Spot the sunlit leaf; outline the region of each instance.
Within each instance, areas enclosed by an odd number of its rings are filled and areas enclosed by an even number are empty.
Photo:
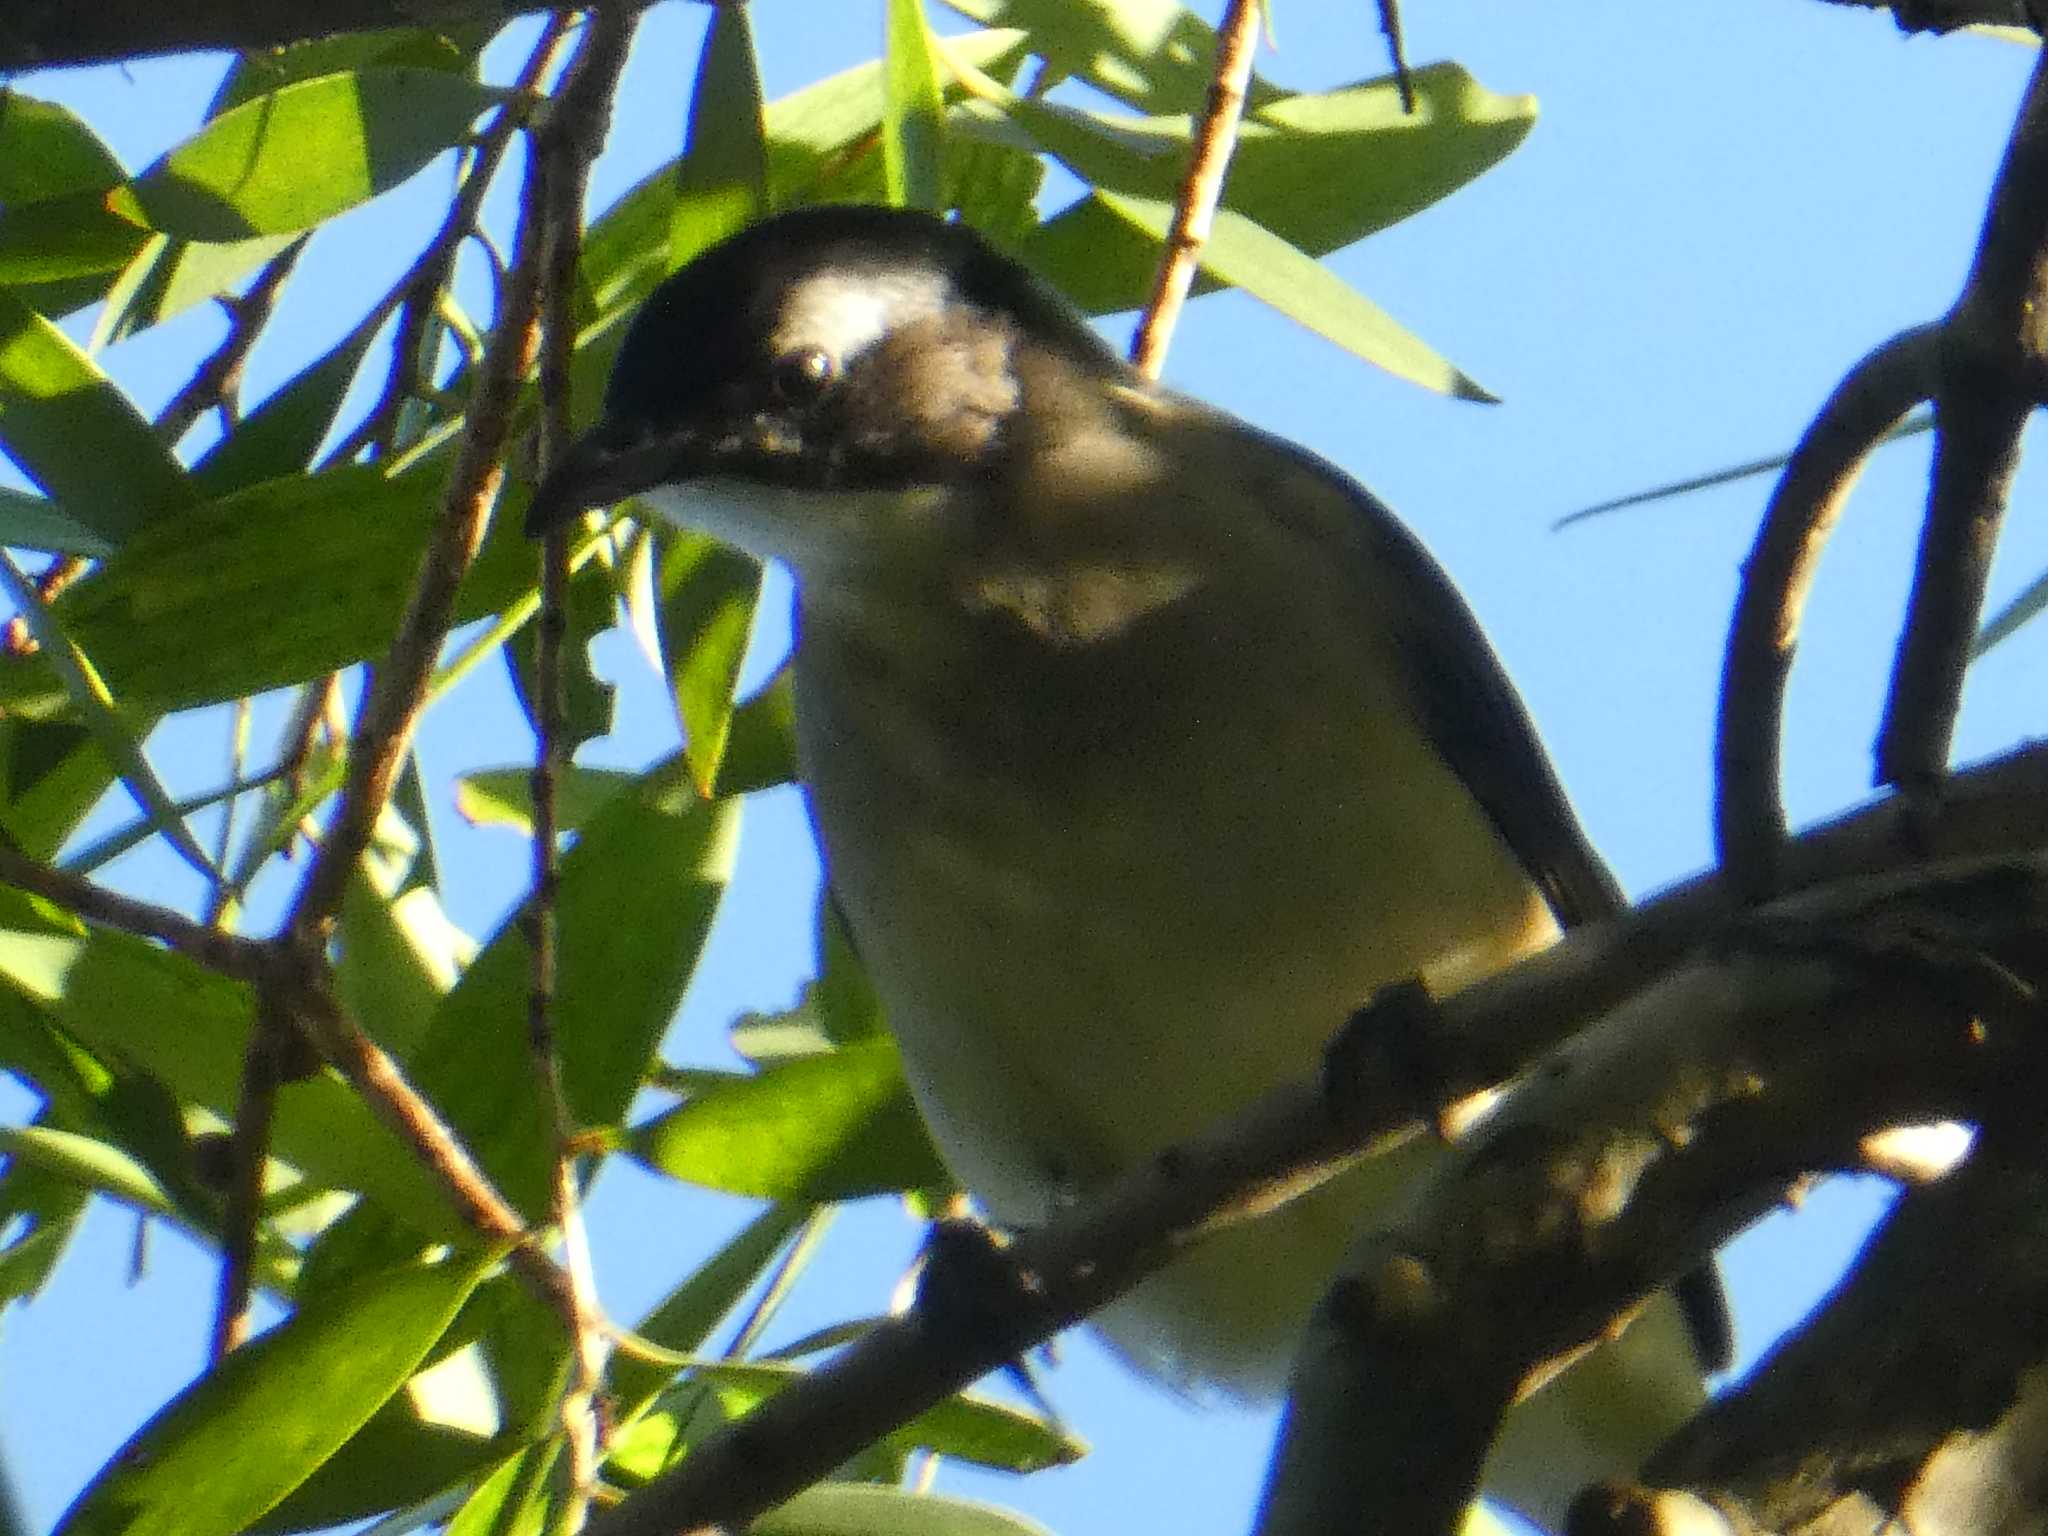
[[[111,1460],[58,1523],[57,1536],[231,1536],[246,1529],[333,1453],[405,1382],[495,1260],[474,1256],[437,1265],[409,1266],[366,1281],[347,1297],[309,1305],[264,1336],[226,1358],[157,1413]]]
[[[150,522],[191,505],[197,498],[183,471],[127,397],[59,329],[8,293],[0,293],[0,445],[47,494],[63,505],[66,514],[116,546]]]
[[[830,1483],[810,1488],[756,1520],[750,1528],[758,1536],[1052,1536],[1047,1528],[1009,1509],[954,1497],[853,1483]]]
[[[669,236],[669,264],[677,268],[721,238],[745,226],[767,206],[767,158],[761,85],[747,7],[735,5],[714,8],[691,97],[690,113]]]
[[[882,148],[887,201],[893,206],[941,211],[945,146],[944,100],[921,0],[886,0]]]
[[[304,80],[249,100],[210,122],[110,199],[113,208],[162,233],[198,241],[222,242],[307,229],[398,184],[462,137],[476,117],[504,94],[445,71],[399,67],[373,68]]]
[[[737,1194],[805,1203],[950,1183],[909,1093],[894,1042],[883,1038],[856,1042],[834,1051],[786,1060],[700,1093],[634,1130],[630,1144],[634,1156],[680,1179]]]

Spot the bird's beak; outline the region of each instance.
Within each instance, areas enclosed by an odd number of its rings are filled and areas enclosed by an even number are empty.
[[[574,442],[558,463],[549,469],[529,504],[524,527],[528,537],[538,538],[556,530],[587,508],[614,504],[673,477],[688,454],[688,445],[662,433],[625,431],[612,423],[601,423]]]

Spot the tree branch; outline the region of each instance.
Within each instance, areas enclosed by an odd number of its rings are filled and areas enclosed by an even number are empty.
[[[1170,1150],[1037,1229],[1019,1234],[1004,1252],[1008,1289],[976,1306],[928,1296],[723,1433],[696,1447],[686,1461],[592,1523],[593,1536],[653,1536],[748,1520],[817,1480],[866,1444],[1122,1294],[1199,1235],[1317,1181],[1358,1152],[1419,1133],[1418,1118],[1437,1106],[1419,1106],[1409,1062],[1390,1060],[1378,1066],[1347,1048],[1340,1092],[1307,1081],[1282,1087],[1204,1135]],[[1448,1101],[1519,1075],[1587,1018],[1604,1012],[1679,964],[1744,904],[1725,880],[1705,875],[1610,923],[1574,930],[1549,951],[1433,1005],[1431,1076]],[[2048,748],[2041,747],[1961,775],[1925,826],[1930,859],[2007,858],[2048,846]],[[1887,800],[1792,841],[1783,862],[1789,890],[1806,890],[1918,868],[1900,849],[1901,808]]]
[[[341,33],[387,28],[454,27],[479,23],[496,24],[545,8],[519,0],[298,0],[287,6],[271,0],[188,0],[172,6],[157,0],[96,0],[90,5],[71,0],[12,0],[0,14],[0,72],[88,64],[185,51],[262,49]],[[590,8],[636,14],[653,0],[600,0]]]

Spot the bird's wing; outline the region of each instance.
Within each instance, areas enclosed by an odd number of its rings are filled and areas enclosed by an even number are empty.
[[[1269,443],[1356,506],[1357,557],[1369,573],[1362,586],[1386,611],[1386,623],[1408,671],[1406,691],[1432,742],[1483,810],[1566,928],[1625,910],[1626,897],[1582,830],[1524,706],[1461,594],[1412,532],[1376,497],[1327,461],[1283,439],[1267,437]],[[1733,1329],[1725,1292],[1712,1261],[1682,1277],[1674,1288],[1703,1371],[1726,1370],[1733,1356]]]
[[[1566,928],[1613,914],[1627,906],[1623,893],[1587,840],[1524,707],[1472,613],[1446,574],[1405,525],[1379,500],[1330,462],[1283,439],[1242,427],[1290,463],[1290,472],[1311,477],[1357,512],[1339,525],[1350,537],[1359,575],[1360,600],[1371,603],[1407,672],[1405,692],[1431,741],[1472,795]],[[1328,536],[1331,519],[1317,515],[1319,531]]]

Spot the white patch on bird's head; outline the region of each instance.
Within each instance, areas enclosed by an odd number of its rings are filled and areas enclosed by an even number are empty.
[[[826,269],[790,285],[770,340],[774,356],[810,346],[825,350],[841,366],[907,323],[939,314],[956,301],[954,286],[947,276],[936,270],[909,267],[860,270]]]

